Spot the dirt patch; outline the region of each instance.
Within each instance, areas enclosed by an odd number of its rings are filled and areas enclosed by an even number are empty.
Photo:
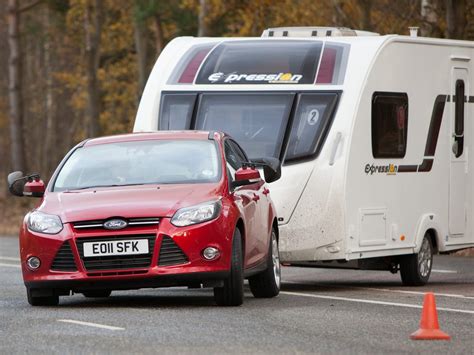
[[[463,256],[469,256],[474,257],[474,248],[469,248],[467,249],[466,249],[458,251],[452,255]]]

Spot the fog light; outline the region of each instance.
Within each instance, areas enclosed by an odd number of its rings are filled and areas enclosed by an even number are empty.
[[[39,258],[34,256],[27,258],[27,265],[31,270],[35,270],[39,268],[41,264],[41,262]]]
[[[219,257],[220,253],[218,249],[214,247],[208,247],[203,250],[203,257],[207,260],[213,260]]]

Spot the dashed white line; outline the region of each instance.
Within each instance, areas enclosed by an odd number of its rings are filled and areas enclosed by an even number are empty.
[[[86,326],[100,328],[110,330],[125,330],[125,328],[106,325],[88,322],[81,321],[68,319],[59,319],[56,321],[60,322],[76,324]]]
[[[21,265],[15,264],[0,263],[0,267],[6,267],[21,268]]]
[[[20,259],[19,258],[15,257],[0,256],[0,260],[18,261],[19,263]]]
[[[440,269],[432,269],[432,272],[437,273],[459,273],[455,270],[452,270]]]
[[[362,303],[383,305],[387,306],[391,306],[422,309],[422,305],[417,305],[400,303],[390,302],[371,300],[351,298],[334,296],[320,295],[295,292],[284,291],[280,291],[280,294],[295,296],[315,298],[322,299],[334,300],[350,302]],[[437,310],[451,312],[470,314],[474,314],[474,311],[448,308],[441,307],[437,307]]]
[[[311,284],[303,282],[293,281],[283,281],[282,283],[296,284],[305,285],[312,285],[322,287],[328,287],[345,288],[375,291],[394,293],[410,294],[417,295],[425,295],[426,292],[391,289],[371,287],[367,287],[347,285],[323,284],[311,283]],[[433,291],[436,296],[456,298],[465,299],[470,299],[474,300],[474,296],[468,296],[457,294],[440,293]]]

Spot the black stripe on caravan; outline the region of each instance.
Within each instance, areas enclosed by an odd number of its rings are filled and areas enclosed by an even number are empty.
[[[398,173],[407,172],[427,172],[431,171],[433,165],[435,153],[439,136],[440,126],[441,128],[442,119],[446,102],[449,101],[449,96],[445,95],[438,95],[435,100],[432,113],[431,120],[426,142],[424,155],[429,158],[424,158],[422,162],[419,166],[413,165],[399,165],[397,171]]]

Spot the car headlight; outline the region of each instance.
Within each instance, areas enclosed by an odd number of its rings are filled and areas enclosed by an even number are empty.
[[[37,211],[30,213],[28,218],[27,225],[29,230],[36,232],[48,234],[57,234],[63,229],[63,225],[61,220],[59,216],[53,215],[48,214]]]
[[[175,213],[171,220],[172,224],[179,227],[187,226],[211,220],[217,218],[219,215],[222,205],[220,200],[216,201],[208,202],[193,206],[180,209]]]

